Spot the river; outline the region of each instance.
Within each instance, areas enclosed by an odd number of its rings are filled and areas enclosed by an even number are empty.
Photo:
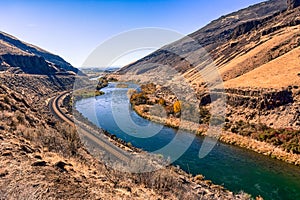
[[[199,174],[204,175],[206,179],[212,180],[216,184],[222,185],[226,188],[234,192],[238,192],[243,191],[255,196],[261,195],[264,199],[289,199],[293,200],[300,199],[300,167],[294,166],[278,160],[273,159],[269,157],[261,155],[252,151],[219,142],[207,156],[201,159],[198,156],[200,148],[204,138],[196,136],[192,143],[184,154],[172,164],[178,165],[187,172],[194,175]],[[143,132],[139,132],[133,127],[126,127],[129,129],[125,131],[120,129],[115,121],[112,109],[112,97],[126,107],[129,107],[129,115],[134,122],[141,126],[147,126],[149,125],[155,129],[161,127],[161,125],[151,122],[139,116],[130,108],[130,104],[127,95],[128,88],[116,88],[117,83],[110,83],[107,87],[102,89],[105,93],[104,95],[80,100],[75,105],[76,109],[96,125],[104,129],[136,147],[152,152],[165,146],[174,138],[177,133],[176,129],[163,126],[159,132],[150,138],[146,137],[148,133]],[[192,134],[188,132],[181,133],[181,139],[187,138],[191,138]],[[125,133],[129,130],[134,134],[139,134],[140,138]],[[129,88],[136,88],[137,86],[133,84],[128,84]],[[141,137],[145,134],[145,138]]]

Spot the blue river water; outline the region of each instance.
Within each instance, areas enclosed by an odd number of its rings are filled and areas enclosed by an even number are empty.
[[[196,137],[188,132],[179,132],[175,129],[171,128],[154,123],[137,115],[131,108],[127,95],[128,88],[136,88],[138,86],[130,83],[127,88],[119,88],[115,86],[119,83],[110,83],[108,87],[101,90],[105,92],[105,95],[80,100],[75,104],[76,109],[95,124],[134,146],[149,152],[153,152],[162,148],[168,144],[174,139],[176,135],[180,134],[180,139],[173,145],[175,150],[176,145],[181,146],[184,141],[194,138],[186,151],[172,164],[178,165],[185,171],[194,175],[201,174],[216,184],[222,185],[226,188],[234,192],[244,191],[250,194],[254,197],[260,195],[265,199],[276,199],[293,200],[300,199],[300,167],[294,166],[248,150],[219,142],[214,147],[210,153],[205,157],[200,159],[198,155],[201,146],[203,142],[203,137]],[[150,138],[148,131],[142,131],[134,126],[129,125],[125,128],[119,128],[120,123],[120,119],[124,121],[125,125],[128,121],[127,117],[140,127],[151,127],[155,130],[161,130]],[[128,109],[128,114],[121,113],[122,109],[118,112],[114,107],[113,101],[117,101],[121,105]],[[171,155],[163,155],[167,157]]]

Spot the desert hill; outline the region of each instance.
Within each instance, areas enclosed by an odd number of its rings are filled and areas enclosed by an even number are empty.
[[[102,160],[103,152],[99,152],[99,157],[95,158],[87,150],[74,127],[57,119],[49,108],[49,103],[53,97],[57,96],[63,92],[72,90],[75,78],[74,74],[77,70],[59,57],[46,52],[38,47],[24,43],[9,35],[1,33],[0,48],[1,71],[0,76],[0,199],[139,199],[250,199],[246,193],[234,194],[220,186],[213,184],[202,176],[192,177],[181,170],[171,166],[161,170],[144,174],[136,174],[120,172],[105,165]],[[76,79],[84,84],[90,83],[86,76],[80,76]],[[70,102],[60,103],[59,107],[68,107]],[[99,134],[104,134],[103,130],[99,129]]]
[[[7,71],[17,73],[42,74],[46,74],[50,75],[57,74],[78,74],[76,73],[82,74],[79,70],[75,68],[69,63],[60,57],[56,55],[50,53],[40,48],[22,41],[4,32],[0,32],[0,71]]]
[[[213,53],[215,48],[228,43],[233,38],[246,33],[255,28],[256,21],[263,20],[286,9],[287,5],[285,0],[273,0],[264,2],[221,17],[218,19],[213,21],[206,26],[188,36],[188,38],[183,38],[158,50],[142,59],[136,62],[122,68],[119,72],[121,74],[128,73],[138,74],[143,64],[150,63],[157,63],[169,65],[175,68],[180,72],[185,72],[191,69],[200,63],[199,57],[193,58],[191,55],[198,51],[202,47],[215,59],[216,56],[220,57],[223,55],[218,55],[217,52]],[[200,45],[194,46],[189,44],[189,37],[196,41]],[[184,54],[180,54],[181,57],[170,52],[184,52]],[[187,56],[190,63],[187,63]]]
[[[167,77],[169,72],[161,65],[166,65],[181,74],[185,79],[195,90],[202,106],[209,106],[210,101],[206,101],[209,96],[207,89],[207,84],[203,78],[202,73],[207,65],[213,63],[223,80],[227,97],[227,116],[229,121],[246,121],[252,123],[262,123],[275,128],[300,128],[299,99],[300,73],[300,59],[299,55],[300,37],[299,33],[300,27],[300,9],[298,5],[299,1],[288,1],[289,6],[285,0],[270,0],[247,8],[222,17],[212,22],[203,28],[178,41],[168,45],[136,62],[122,68],[118,73],[119,79],[136,80],[147,82],[156,81],[152,76]],[[202,45],[194,45],[190,38]]]

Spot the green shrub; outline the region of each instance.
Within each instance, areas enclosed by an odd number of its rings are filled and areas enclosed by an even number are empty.
[[[291,152],[298,154],[300,153],[300,131],[298,130],[294,130],[290,128],[282,129],[274,129],[269,127],[264,124],[258,123],[260,124],[251,124],[240,120],[240,121],[233,123],[235,124],[226,125],[226,129],[230,128],[231,132],[245,136],[250,136],[250,137],[260,141],[266,142],[283,148],[288,151]]]

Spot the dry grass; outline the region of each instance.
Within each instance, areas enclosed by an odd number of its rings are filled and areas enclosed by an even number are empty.
[[[222,65],[218,66],[220,70],[220,74],[226,79],[224,80],[228,80],[227,76],[231,77],[232,75],[237,74],[244,74],[245,71],[252,70],[254,65],[261,63],[268,62],[268,59],[267,61],[269,55],[267,54],[272,48],[282,44],[285,41],[287,41],[294,37],[299,33],[300,27],[300,26],[296,26],[298,27],[289,27],[284,30],[281,34],[278,34],[274,36],[268,36],[268,35],[261,38],[259,42],[264,41],[266,41],[265,42],[255,47],[255,44],[247,44],[250,46],[244,48],[245,50],[253,48],[249,45],[251,45],[255,48],[245,53],[246,52],[240,52],[240,54],[236,56],[229,62]],[[253,33],[256,34],[258,33]]]
[[[7,96],[0,101],[0,177],[0,199],[104,199],[206,199],[217,199],[221,197],[224,199],[250,199],[246,196],[235,196],[231,193],[219,187],[205,181],[197,183],[193,182],[191,177],[179,169],[169,168],[149,173],[139,174],[126,173],[109,168],[101,161],[104,155],[99,152],[99,157],[95,158],[83,147],[75,129],[64,123],[58,122],[47,110],[47,106],[42,105],[43,99],[39,102],[33,102],[28,109],[23,101],[19,101],[15,96],[21,97],[22,95],[6,86],[0,85],[0,92]],[[32,108],[39,107],[39,112]],[[23,95],[26,101],[28,97]],[[30,95],[37,95],[37,93],[33,93]],[[45,98],[49,98],[46,94]]]
[[[300,86],[300,76],[297,74],[300,73],[300,47],[299,47],[284,55],[268,63],[261,66],[261,67],[257,68],[252,71],[234,79],[225,82],[225,87],[229,88],[240,87],[248,87],[273,88],[277,88],[279,89],[283,87],[294,86]]]

